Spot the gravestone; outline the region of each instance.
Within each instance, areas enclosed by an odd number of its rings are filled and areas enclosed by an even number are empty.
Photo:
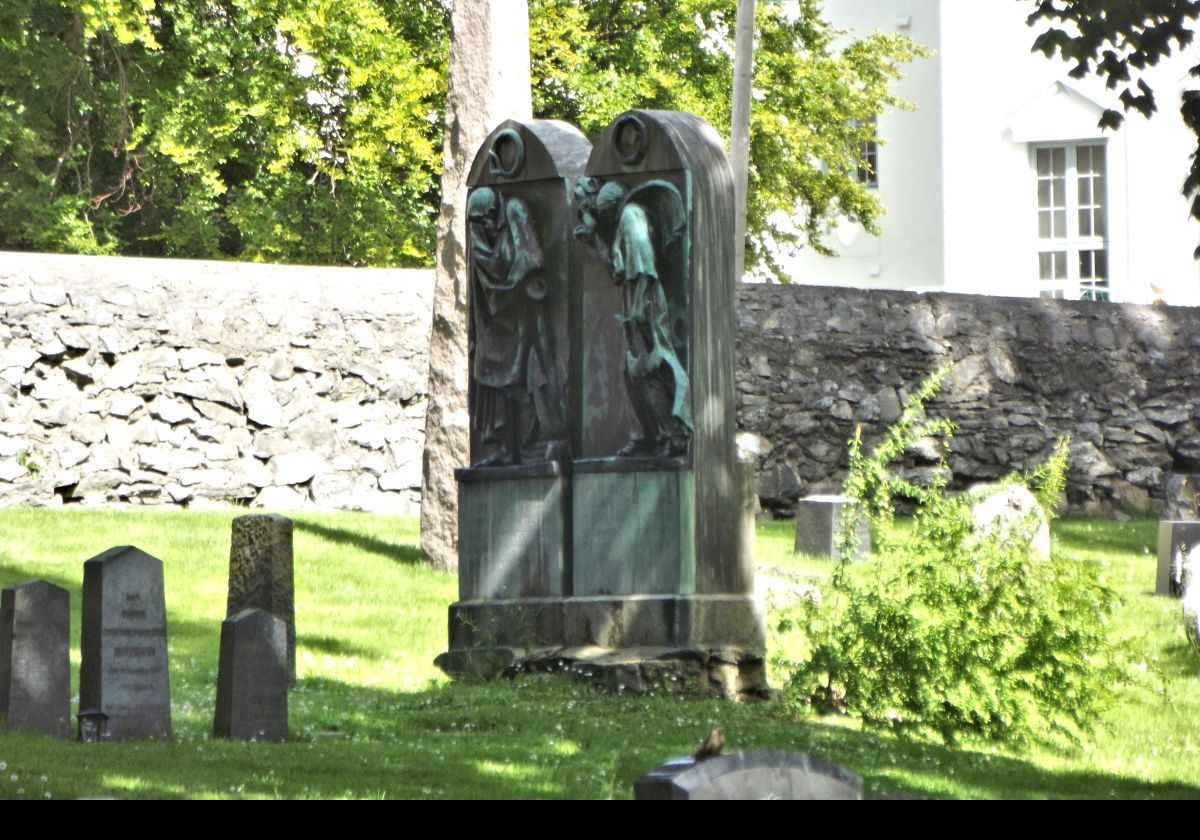
[[[132,546],[115,547],[85,562],[84,568],[79,707],[82,713],[106,716],[106,739],[119,740],[171,737],[171,725],[163,567],[159,560]]]
[[[798,499],[795,510],[795,532],[794,553],[833,558],[837,553],[837,538],[847,506],[854,503],[849,497],[838,495],[813,495]],[[869,519],[864,516],[859,518],[857,525],[858,541],[854,560],[865,560],[871,551]]]
[[[735,452],[733,371],[734,317],[732,178],[720,139],[700,117],[676,112],[630,111],[614,120],[590,150],[578,131],[557,123],[504,123],[494,131],[477,155],[469,198],[472,467],[460,471],[460,599],[450,610],[450,651],[437,662],[451,674],[554,665],[607,677],[641,669],[635,684],[670,662],[733,695],[762,688],[763,627],[752,597],[751,542],[742,538],[747,481]]]
[[[286,626],[281,620],[262,609],[248,609],[222,622],[214,730],[214,737],[263,741],[285,741],[287,737],[288,709],[288,675]]]
[[[1159,522],[1157,553],[1157,563],[1155,593],[1159,595],[1175,597],[1182,595],[1182,575],[1184,559],[1190,551],[1200,545],[1200,521],[1178,521],[1164,520]]]
[[[820,758],[798,753],[775,750],[755,750],[723,754],[702,761],[690,756],[674,758],[639,778],[635,784],[635,799],[642,800],[861,800],[863,791],[861,778],[842,767]]]
[[[290,685],[295,685],[295,630],[294,597],[293,522],[286,517],[278,515],[246,515],[234,519],[232,523],[227,610],[226,618],[230,618],[248,609],[262,609],[280,619],[285,624],[288,680]]]
[[[0,716],[6,728],[35,731],[61,738],[70,738],[70,695],[69,629],[70,621],[69,594],[66,590],[41,580],[33,580],[7,587],[0,594]]]

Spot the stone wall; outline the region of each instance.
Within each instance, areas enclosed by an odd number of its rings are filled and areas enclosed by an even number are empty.
[[[415,514],[419,502],[432,286],[432,271],[279,267],[227,263],[0,253],[0,504],[245,502],[273,509],[340,508]]]
[[[432,272],[267,266],[227,263],[0,253],[0,504],[244,502],[279,510],[313,507],[416,513],[421,476]],[[932,409],[959,425],[947,457],[956,488],[1031,466],[1047,456],[1059,434],[1072,435],[1068,497],[1073,511],[1098,513],[1158,506],[1165,471],[1200,472],[1200,400],[1189,388],[1200,381],[1200,320],[1195,309],[750,284],[740,287],[737,384],[740,441],[759,461],[759,491],[765,505],[786,513],[796,495],[838,488],[845,465],[846,441],[860,423],[869,441],[896,418],[907,392],[948,359],[954,364]],[[935,451],[920,446],[905,464],[914,475],[932,469]]]
[[[747,284],[740,288],[738,370],[740,442],[760,458],[759,490],[765,504],[786,511],[796,493],[837,488],[846,464],[846,443],[858,423],[869,441],[898,416],[904,398],[925,376],[949,360],[954,364],[931,410],[959,425],[947,456],[955,488],[1027,468],[1048,456],[1058,435],[1071,434],[1068,500],[1072,511],[1096,513],[1159,507],[1166,470],[1200,471],[1200,395],[1191,390],[1200,384],[1200,313],[1191,308],[851,290],[838,288]],[[930,470],[936,451],[920,446],[905,464],[912,474]]]

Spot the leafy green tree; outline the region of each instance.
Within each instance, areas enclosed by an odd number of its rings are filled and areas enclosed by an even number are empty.
[[[433,254],[449,33],[448,0],[3,0],[0,17],[0,247],[93,253],[214,257],[310,263],[393,265],[427,265]],[[900,104],[888,91],[902,64],[920,51],[904,37],[874,35],[834,50],[835,32],[822,20],[815,0],[804,0],[793,17],[771,4],[760,4],[749,200],[750,259],[772,266],[771,242],[818,247],[827,222],[843,215],[874,229],[882,207],[855,179],[861,144],[872,138],[872,116]],[[724,134],[729,130],[735,0],[529,0],[536,115],[569,120],[593,136],[619,112],[634,106],[698,112]]]
[[[856,177],[863,145],[874,138],[874,118],[888,108],[905,107],[889,90],[902,65],[923,52],[907,37],[874,33],[835,50],[836,33],[821,16],[817,0],[803,0],[794,14],[773,3],[758,3],[747,227],[747,264],[780,275],[772,244],[784,248],[805,245],[827,253],[822,237],[829,223],[842,216],[857,221],[874,233],[884,208]],[[736,0],[651,0],[632,4],[621,0],[531,0],[531,48],[535,112],[575,123],[592,138],[619,112],[634,107],[687,110],[702,116],[727,138],[730,125]]]
[[[1177,51],[1190,45],[1194,39],[1194,23],[1200,15],[1200,3],[1195,0],[1039,0],[1027,20],[1031,27],[1052,24],[1036,37],[1033,48],[1051,57],[1057,55],[1075,65],[1069,74],[1077,79],[1094,72],[1105,78],[1109,88],[1120,89],[1119,99],[1125,113],[1133,111],[1149,118],[1157,109],[1155,93],[1142,76],[1142,71]],[[1183,94],[1181,116],[1198,141],[1183,188],[1186,195],[1193,196],[1192,215],[1200,219],[1200,90],[1192,89]],[[1116,129],[1124,119],[1124,112],[1108,110],[1102,116],[1101,125]],[[1200,76],[1200,64],[1190,69],[1190,76]]]
[[[151,255],[214,256],[353,264],[423,264],[431,252],[444,79],[446,11],[436,0],[181,0],[6,0],[0,11],[0,245],[11,248]]]

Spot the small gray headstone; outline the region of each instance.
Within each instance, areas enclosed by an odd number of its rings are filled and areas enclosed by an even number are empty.
[[[222,622],[214,733],[215,737],[264,741],[283,741],[287,739],[288,705],[287,688],[286,629],[284,623],[264,610],[250,608]]]
[[[106,716],[105,739],[117,740],[171,737],[171,724],[163,573],[161,561],[130,545],[112,548],[84,563],[79,710]]]
[[[845,508],[854,503],[850,497],[838,495],[812,495],[800,499],[796,504],[796,531],[794,552],[823,557],[835,557],[837,552],[837,538]],[[861,517],[858,524],[858,547],[854,560],[865,560],[870,552],[870,525],[866,517]]]
[[[230,618],[248,609],[262,609],[284,622],[287,642],[287,669],[289,684],[295,684],[295,626],[294,603],[292,521],[281,515],[248,515],[233,519],[232,527],[227,611],[226,617]]]
[[[783,800],[862,800],[862,779],[836,764],[809,755],[778,750],[754,750],[724,754],[699,761],[690,756],[674,758],[641,777],[635,784],[635,798],[639,800],[748,800],[776,799]]]
[[[70,738],[70,727],[69,596],[68,591],[40,579],[5,587],[0,595],[0,716],[7,728],[35,731],[61,738]]]

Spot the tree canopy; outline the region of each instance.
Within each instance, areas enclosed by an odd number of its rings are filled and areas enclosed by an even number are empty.
[[[0,248],[364,265],[423,265],[432,261],[449,34],[449,0],[4,0],[0,19]],[[772,266],[771,242],[823,248],[820,237],[828,221],[842,215],[874,229],[882,207],[856,179],[861,146],[873,137],[873,116],[899,104],[888,87],[920,49],[903,37],[876,34],[835,49],[836,32],[822,19],[816,0],[803,0],[790,16],[771,3],[759,8],[750,172],[748,262]],[[696,111],[726,136],[729,130],[735,0],[530,0],[532,67],[536,116],[573,121],[591,136],[629,106]]]
[[[1032,48],[1073,63],[1071,77],[1080,78],[1094,72],[1105,78],[1109,89],[1120,89],[1119,100],[1125,113],[1132,111],[1148,117],[1158,110],[1154,91],[1142,76],[1143,71],[1175,52],[1191,44],[1194,38],[1193,24],[1200,15],[1200,0],[1039,0],[1027,20],[1032,27],[1048,22],[1051,26],[1036,37]],[[1200,219],[1200,90],[1192,89],[1182,94],[1181,117],[1198,139],[1198,147],[1183,187],[1184,193],[1193,198],[1192,215]],[[1102,117],[1100,125],[1114,128],[1122,124],[1124,113],[1109,109]],[[1190,68],[1190,76],[1200,77],[1200,64]]]

